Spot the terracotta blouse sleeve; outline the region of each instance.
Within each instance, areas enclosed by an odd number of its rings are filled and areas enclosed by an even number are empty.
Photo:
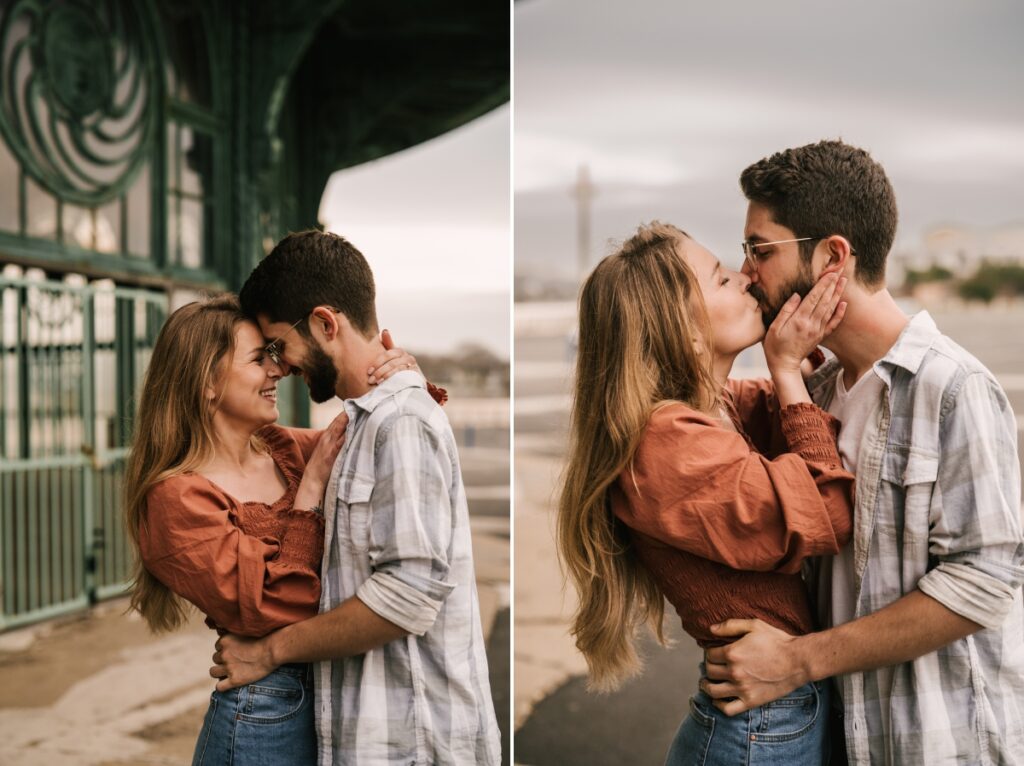
[[[728,379],[726,383],[726,391],[747,434],[757,443],[763,439],[766,444],[770,442],[769,435],[778,430],[779,406],[775,393],[774,382],[769,378],[757,379]],[[816,348],[806,358],[813,369],[817,369],[826,359],[820,348]]]
[[[301,471],[301,466],[308,462],[312,453],[315,448],[321,434],[322,430],[317,429],[284,427],[280,429],[293,439],[298,446],[302,456],[302,463],[299,467]]]
[[[632,471],[625,470],[612,490],[622,494],[624,502],[612,502],[617,514],[629,527],[690,553],[742,570],[797,572],[804,557],[836,553],[851,537],[854,477],[843,469],[835,443],[836,420],[812,404],[797,404],[782,409],[781,424],[792,451],[771,461],[751,448],[743,436],[720,426],[712,419],[683,405],[666,406],[653,415],[634,458]]]
[[[201,609],[219,627],[240,635],[258,636],[317,614],[320,594],[319,568],[323,547],[323,520],[316,514],[300,511],[289,511],[289,522],[280,540],[247,536],[231,521],[231,501],[198,476],[182,476],[166,479],[148,492],[146,519],[139,536],[143,565],[166,586]]]
[[[728,379],[726,383],[726,395],[731,402],[744,431],[762,453],[771,455],[773,442],[779,442],[779,406],[775,393],[774,384],[771,379]]]

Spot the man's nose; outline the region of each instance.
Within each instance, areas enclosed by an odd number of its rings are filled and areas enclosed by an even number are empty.
[[[758,282],[758,274],[757,269],[753,267],[747,259],[744,259],[740,272],[743,276],[747,278],[748,283],[754,282]]]

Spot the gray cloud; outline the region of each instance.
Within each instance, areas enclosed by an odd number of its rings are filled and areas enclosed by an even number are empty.
[[[518,272],[540,265],[553,272],[574,270],[573,206],[567,190],[579,163],[588,163],[599,192],[593,207],[595,256],[606,251],[597,244],[626,235],[638,222],[658,217],[680,224],[730,261],[742,228],[744,205],[736,180],[742,167],[774,150],[837,136],[870,150],[887,167],[901,205],[901,239],[912,240],[936,221],[988,226],[1024,218],[1024,99],[1019,98],[1024,52],[1018,38],[1024,26],[1024,6],[1012,1],[964,3],[951,0],[848,4],[786,0],[768,3],[687,4],[647,0],[618,8],[579,0],[533,0],[516,4],[515,99],[516,259]]]

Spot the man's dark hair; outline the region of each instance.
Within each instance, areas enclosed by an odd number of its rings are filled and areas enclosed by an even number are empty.
[[[893,189],[883,169],[866,151],[833,139],[782,151],[749,166],[741,173],[740,184],[746,199],[767,207],[775,222],[793,231],[795,237],[813,237],[838,234],[847,238],[856,254],[855,276],[865,285],[880,285],[884,279],[886,258],[894,240],[897,223],[897,210]],[[818,241],[800,242],[800,252],[805,261],[809,261]]]
[[[288,235],[257,265],[241,289],[239,298],[243,312],[251,318],[263,313],[272,322],[294,323],[307,316],[316,306],[327,305],[344,313],[353,327],[367,338],[378,332],[375,308],[375,289],[372,271],[362,254],[350,243],[339,235],[309,230]],[[309,338],[308,323],[300,322],[298,329]]]

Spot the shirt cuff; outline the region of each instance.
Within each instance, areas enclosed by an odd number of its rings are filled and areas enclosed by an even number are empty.
[[[986,628],[996,628],[1002,624],[1012,607],[1017,589],[969,565],[943,561],[939,566],[925,574],[918,582],[918,589],[956,613]]]
[[[784,407],[780,413],[781,428],[790,450],[806,460],[817,462],[833,468],[842,468],[842,463],[837,448],[838,420],[812,403],[798,403]]]
[[[356,595],[363,603],[378,615],[414,635],[421,636],[433,625],[442,605],[450,592],[456,587],[454,584],[431,581],[431,586],[439,597],[433,597],[400,580],[390,573],[377,571],[358,588]]]

